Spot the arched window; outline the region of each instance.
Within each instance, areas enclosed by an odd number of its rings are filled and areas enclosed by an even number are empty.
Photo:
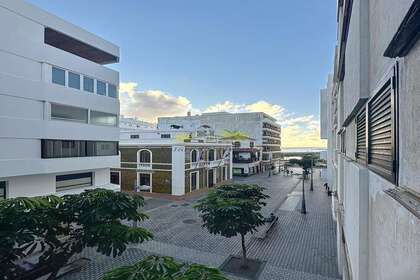
[[[198,160],[198,151],[196,150],[192,150],[191,153],[191,162],[197,162]]]
[[[208,161],[214,161],[215,159],[215,151],[214,149],[210,149],[208,152]]]
[[[140,150],[138,153],[138,162],[141,163],[151,163],[152,159],[152,154],[150,150]]]

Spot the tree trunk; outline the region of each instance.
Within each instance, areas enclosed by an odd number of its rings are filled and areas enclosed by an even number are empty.
[[[246,252],[245,241],[245,235],[243,234],[241,234],[241,238],[242,252],[242,263],[241,267],[245,269],[248,267],[247,262]]]

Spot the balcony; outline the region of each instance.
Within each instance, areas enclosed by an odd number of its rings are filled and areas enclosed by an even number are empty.
[[[151,164],[153,163],[137,163],[137,169],[142,170],[152,170],[153,165]]]

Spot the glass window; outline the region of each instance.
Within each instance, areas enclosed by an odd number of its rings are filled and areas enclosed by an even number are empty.
[[[106,83],[97,80],[97,94],[102,95],[106,95]]]
[[[93,174],[92,172],[88,172],[86,173],[68,174],[64,175],[60,175],[56,176],[56,189],[59,190],[63,190],[71,188],[85,187],[92,186],[93,184]]]
[[[110,156],[117,155],[118,153],[118,142],[104,141],[96,141],[92,143],[93,145],[93,147],[92,147],[94,151],[93,155],[96,156]]]
[[[197,154],[197,150],[193,150],[191,153],[191,162],[197,162],[197,157],[198,159]]]
[[[117,115],[113,114],[96,111],[93,111],[93,109],[90,113],[90,123],[93,124],[104,125],[113,126],[117,126]]]
[[[60,158],[75,157],[98,156],[105,156],[118,155],[118,142],[108,141],[96,141],[74,140],[55,140],[43,139],[41,142],[41,158]]]
[[[68,72],[68,85],[70,88],[79,89],[80,89],[80,75],[72,72]]]
[[[91,78],[84,76],[83,79],[83,87],[84,91],[91,92],[93,93],[94,91],[94,80]]]
[[[161,138],[167,139],[171,137],[171,135],[169,134],[161,134]]]
[[[0,200],[2,200],[6,199],[6,186],[7,182],[5,181],[0,181]]]
[[[76,107],[68,106],[57,104],[52,103],[51,106],[51,119],[65,120],[72,121],[87,123],[88,119],[88,113],[87,109],[80,108]]]
[[[215,159],[215,151],[214,149],[210,149],[208,152],[208,161],[214,161]]]
[[[53,83],[65,86],[65,70],[59,68],[53,67],[52,68],[52,83]]]
[[[151,186],[150,174],[142,173],[140,174],[139,175],[139,180],[140,186]]]
[[[130,135],[130,138],[133,139],[139,139],[139,135],[137,134],[133,135]]]
[[[118,185],[120,184],[119,173],[120,172],[110,172],[110,183]]]
[[[142,150],[140,153],[139,157],[139,161],[142,163],[150,163],[151,161],[151,155],[150,151],[146,150]]]
[[[109,84],[108,85],[108,95],[109,97],[118,98],[117,94],[117,90],[115,85]]]

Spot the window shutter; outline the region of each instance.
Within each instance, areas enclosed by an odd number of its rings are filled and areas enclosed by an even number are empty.
[[[356,139],[356,158],[362,162],[366,162],[367,157],[366,138],[366,107],[364,106],[361,110],[356,117],[356,126],[357,130]]]
[[[395,115],[393,79],[391,77],[372,99],[368,104],[368,162],[369,168],[391,181],[396,182],[395,167]]]

